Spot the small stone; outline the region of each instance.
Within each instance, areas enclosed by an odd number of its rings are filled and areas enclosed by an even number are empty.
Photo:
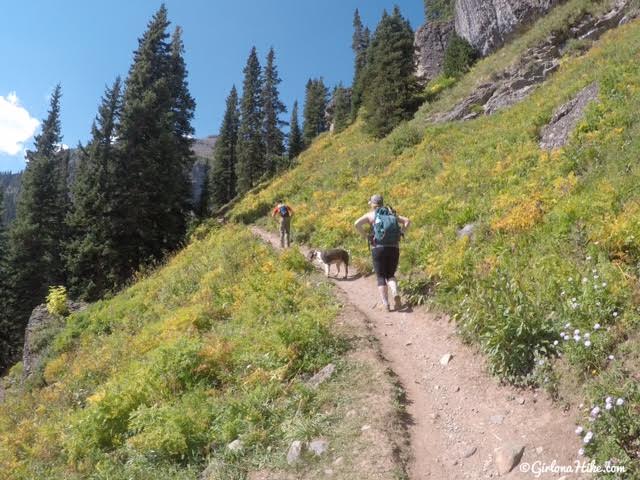
[[[540,446],[535,449],[537,454],[539,455],[543,453],[544,449],[544,448]]]
[[[440,364],[444,366],[447,366],[453,357],[453,355],[449,353],[447,353],[443,355],[440,360]]]
[[[334,466],[338,466],[342,464],[344,461],[343,457],[338,457],[333,463]]]
[[[370,425],[364,425],[361,427],[361,431],[363,431],[363,432],[368,430],[372,428],[371,427]]]
[[[335,365],[332,363],[330,363],[314,375],[308,382],[309,386],[314,389],[318,388],[318,387],[332,376],[335,370]]]
[[[356,415],[356,411],[354,410],[349,410],[346,414],[346,416],[347,418],[352,417]]]
[[[405,346],[411,346],[412,344],[412,342],[410,341],[408,342],[407,343],[406,341]]]
[[[466,458],[468,458],[472,456],[476,453],[477,449],[477,447],[473,446],[468,448],[463,452],[463,457]]]
[[[459,386],[455,386],[457,387],[454,387],[453,391],[455,392],[459,392],[460,391],[460,387]]]
[[[287,462],[291,465],[299,461],[303,448],[303,443],[297,440],[293,441],[287,453]]]
[[[322,439],[315,439],[309,443],[308,447],[310,451],[314,453],[316,456],[320,456],[327,452],[329,445],[329,441]]]
[[[240,439],[236,439],[227,445],[228,450],[232,451],[233,452],[238,452],[242,450],[244,446],[242,441]]]
[[[333,476],[334,472],[333,469],[325,469],[324,471],[325,475],[329,477]]]
[[[507,444],[495,450],[496,455],[494,462],[500,475],[504,475],[510,472],[514,467],[518,465],[523,455],[525,447],[521,445]]]
[[[490,422],[494,424],[500,425],[501,424],[504,422],[504,415],[494,415],[490,417]]]
[[[516,400],[518,404],[523,405],[525,404],[525,398],[523,397],[518,397]]]

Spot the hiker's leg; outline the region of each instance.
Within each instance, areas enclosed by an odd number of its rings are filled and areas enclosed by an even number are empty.
[[[386,281],[384,273],[384,247],[373,247],[372,250],[372,257],[374,270],[376,274],[378,289],[382,302],[385,306],[389,306]]]
[[[397,282],[395,276],[391,278],[387,279],[387,284],[390,290],[391,296],[395,297],[398,293],[398,289]]]
[[[378,285],[378,288],[380,296],[382,302],[385,306],[389,305],[387,285]]]
[[[279,232],[280,230],[280,244],[281,248],[285,248],[285,235],[286,231],[285,228],[284,221],[281,221],[280,227]]]
[[[284,227],[286,238],[286,247],[289,248],[290,246],[290,229],[291,221],[290,217],[286,217],[284,220]]]

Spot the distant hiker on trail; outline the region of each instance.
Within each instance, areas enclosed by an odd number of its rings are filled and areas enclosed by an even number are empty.
[[[290,238],[291,218],[293,214],[292,209],[288,206],[280,199],[277,204],[272,213],[272,217],[280,219],[280,240],[281,248],[290,247]]]
[[[410,219],[398,215],[389,207],[384,205],[383,197],[379,195],[373,195],[368,203],[372,207],[370,211],[358,219],[355,223],[355,227],[360,234],[370,242],[374,269],[377,277],[377,283],[383,306],[387,311],[391,310],[389,303],[388,290],[389,288],[394,301],[394,310],[401,309],[401,301],[395,276],[399,258],[399,243],[404,232],[410,225]],[[363,228],[367,223],[371,227],[368,233]]]

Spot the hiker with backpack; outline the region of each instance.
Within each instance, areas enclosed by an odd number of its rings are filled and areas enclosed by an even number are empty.
[[[372,209],[355,222],[355,228],[363,237],[368,239],[371,249],[373,265],[377,278],[377,284],[383,306],[387,311],[391,311],[388,294],[390,289],[394,304],[394,310],[399,310],[402,306],[395,275],[399,259],[399,244],[404,232],[410,226],[410,220],[396,214],[392,208],[384,205],[383,197],[379,195],[373,195],[368,203]],[[364,228],[368,224],[371,230],[367,233]]]
[[[280,224],[279,228],[280,234],[280,240],[281,248],[290,247],[290,238],[291,218],[293,214],[293,210],[281,200],[279,200],[276,205],[272,213],[272,217],[279,218]]]

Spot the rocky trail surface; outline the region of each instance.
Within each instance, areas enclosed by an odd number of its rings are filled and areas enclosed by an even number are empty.
[[[341,289],[350,305],[360,311],[369,323],[369,327],[379,342],[384,359],[399,379],[406,393],[407,421],[411,439],[412,458],[407,468],[411,480],[482,479],[499,477],[513,479],[553,478],[558,479],[590,478],[581,473],[559,472],[536,475],[534,471],[525,472],[528,466],[536,469],[545,466],[576,467],[580,442],[574,431],[575,410],[562,411],[541,392],[502,386],[487,371],[483,357],[461,342],[448,318],[420,308],[405,308],[397,312],[387,312],[379,308],[374,277],[363,277],[352,271],[348,279],[332,279],[336,286]],[[253,233],[278,249],[279,240],[275,235],[254,226]]]

